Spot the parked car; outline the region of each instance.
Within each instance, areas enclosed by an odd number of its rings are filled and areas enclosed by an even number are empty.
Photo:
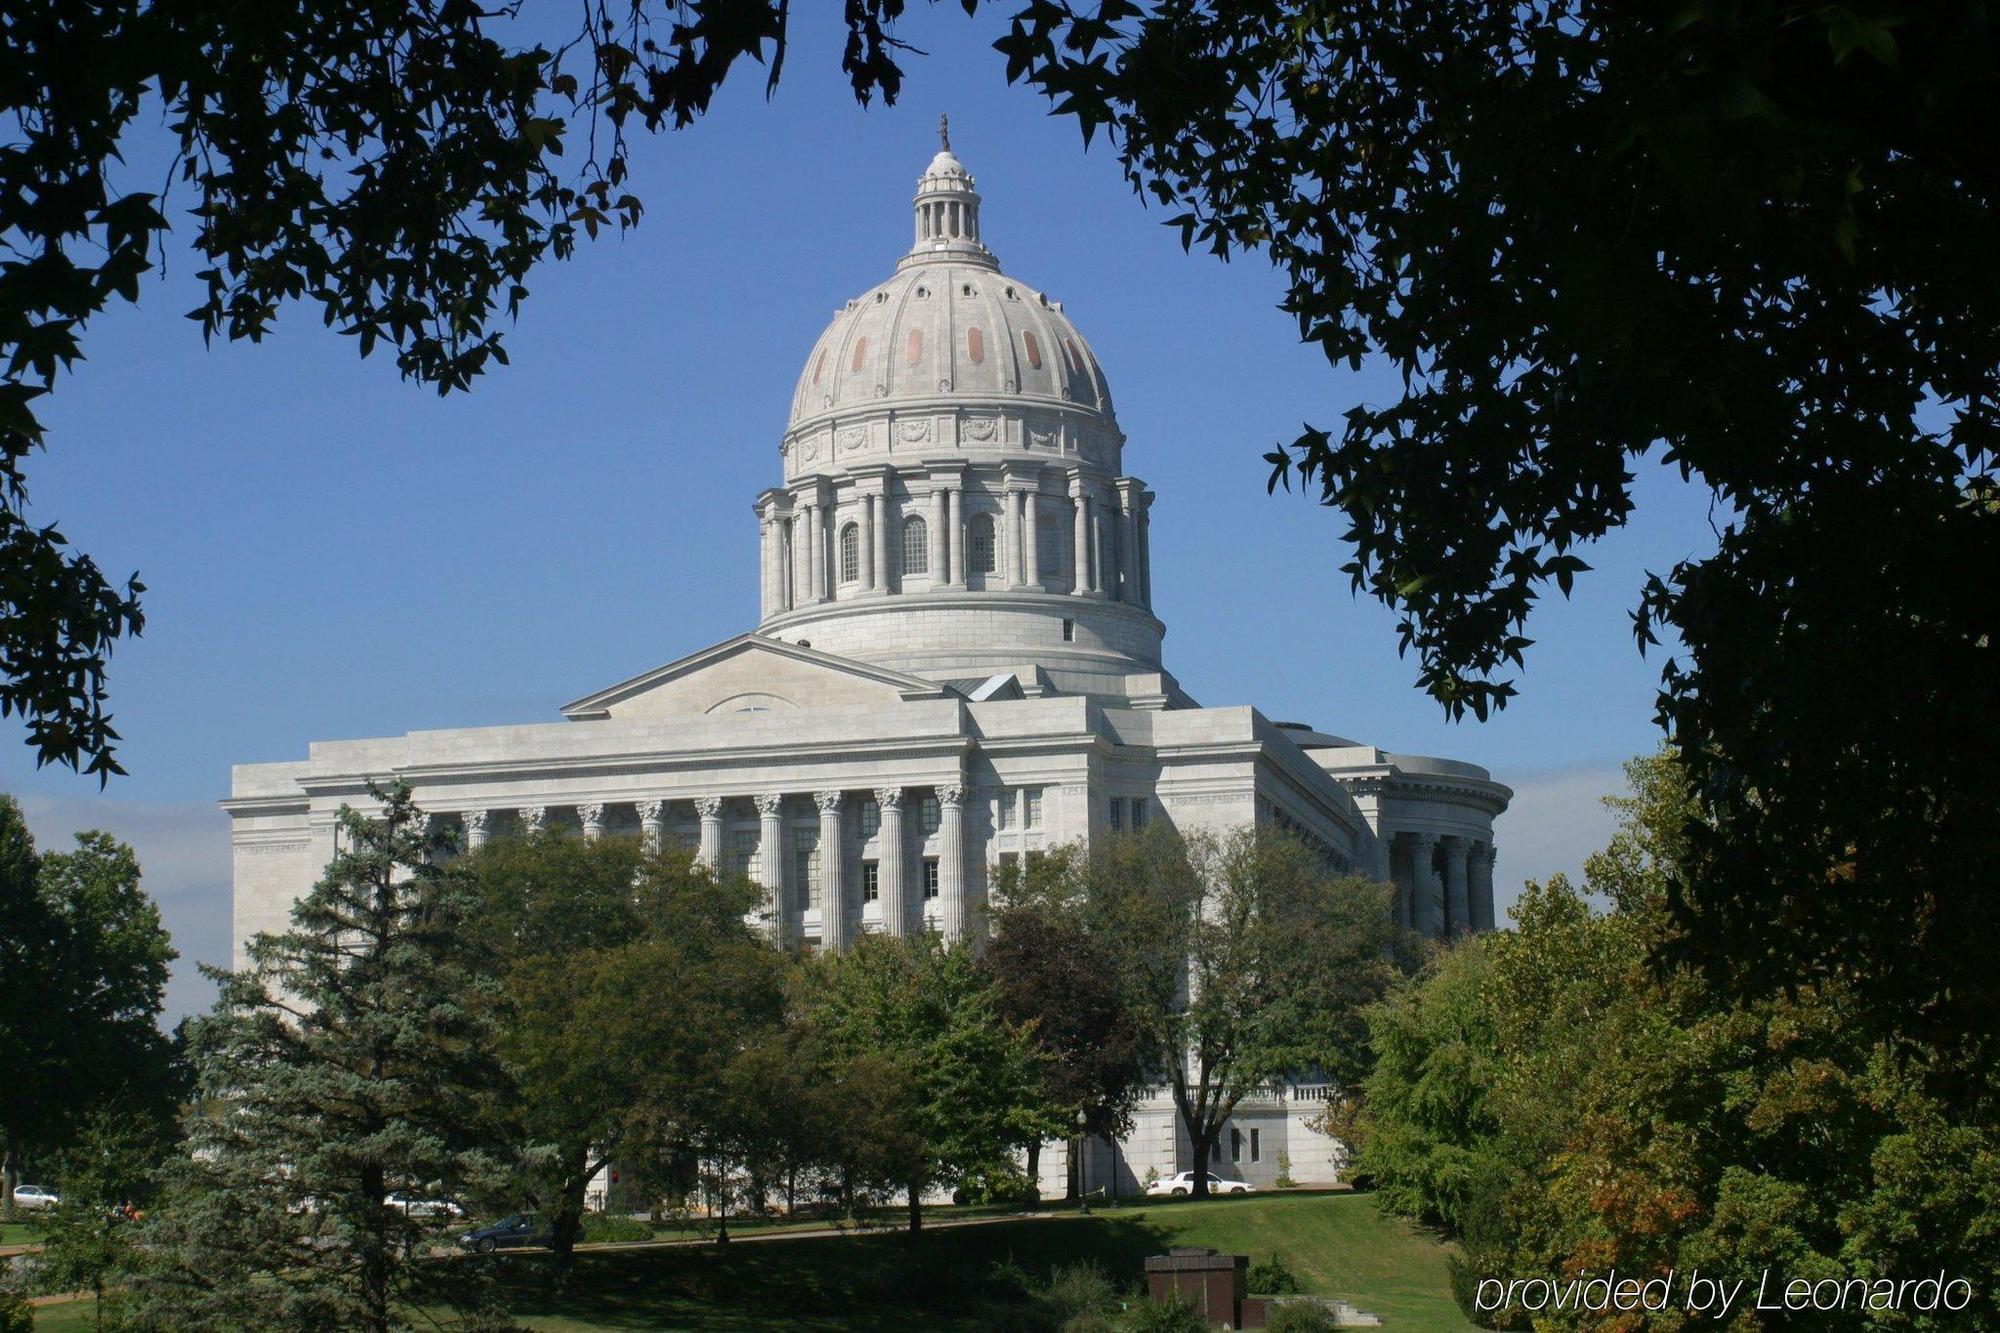
[[[404,1212],[411,1218],[463,1216],[464,1210],[462,1206],[452,1200],[423,1198],[403,1192],[396,1192],[388,1195],[384,1201],[388,1206]]]
[[[1195,1183],[1196,1171],[1188,1170],[1160,1179],[1145,1190],[1148,1196],[1186,1196],[1192,1194]],[[1254,1187],[1246,1182],[1223,1177],[1213,1172],[1206,1172],[1210,1194],[1239,1194],[1253,1192]]]
[[[510,1216],[488,1226],[471,1230],[459,1237],[458,1245],[482,1253],[490,1253],[499,1248],[546,1247],[553,1243],[553,1225],[537,1213],[521,1213]]]
[[[31,1184],[17,1185],[14,1191],[14,1199],[17,1207],[25,1209],[49,1209],[60,1205],[60,1196],[56,1191],[47,1187]]]

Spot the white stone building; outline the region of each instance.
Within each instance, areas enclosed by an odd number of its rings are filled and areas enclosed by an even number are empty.
[[[768,885],[777,926],[790,941],[838,949],[863,931],[974,930],[995,867],[1038,849],[1159,821],[1187,829],[1276,821],[1315,841],[1336,863],[1395,881],[1403,920],[1429,933],[1492,928],[1492,823],[1512,794],[1471,763],[1395,754],[1240,707],[1200,707],[1164,667],[1149,562],[1152,492],[1125,468],[1125,442],[1099,362],[1058,301],[1004,274],[984,244],[975,182],[946,145],[917,184],[913,244],[887,280],[841,307],[806,359],[779,450],[783,483],[756,497],[763,600],[757,629],[568,703],[562,721],[311,744],[304,760],[236,766],[231,792],[235,937],[277,929],[332,856],[336,809],[364,799],[367,780],[408,779],[422,808],[462,823],[467,844],[542,825],[682,841],[707,861]],[[1225,1136],[1221,1168],[1269,1184],[1284,1152],[1298,1180],[1331,1178],[1333,1142],[1303,1129],[1316,1090],[1291,1089],[1241,1111]],[[1126,1144],[1093,1146],[1086,1185],[1133,1191],[1151,1166],[1164,1176],[1193,1164],[1169,1102],[1152,1102]],[[1059,1143],[1042,1154],[1047,1182],[1058,1189],[1066,1167]]]

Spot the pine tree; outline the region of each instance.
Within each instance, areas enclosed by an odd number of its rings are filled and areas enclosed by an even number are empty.
[[[189,1154],[177,1167],[153,1239],[161,1264],[143,1285],[147,1312],[168,1327],[403,1328],[413,1303],[433,1298],[423,1284],[467,1266],[421,1263],[426,1224],[387,1203],[394,1191],[467,1198],[493,1186],[497,1168],[484,1143],[479,1110],[500,1074],[491,1054],[486,987],[464,929],[469,902],[437,865],[448,846],[400,783],[386,791],[370,787],[381,808],[372,816],[342,807],[336,853],[321,881],[294,907],[290,931],[254,937],[244,972],[210,971],[222,989],[215,1010],[194,1025],[192,1043],[198,1086],[188,1126]]]

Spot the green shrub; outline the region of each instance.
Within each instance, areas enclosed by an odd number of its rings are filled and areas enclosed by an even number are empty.
[[[1108,1275],[1095,1263],[1061,1266],[1054,1271],[1045,1289],[1037,1295],[1037,1302],[1047,1310],[1059,1327],[1066,1327],[1080,1316],[1108,1313],[1118,1307],[1118,1292]]]
[[[34,1322],[33,1309],[18,1293],[0,1290],[0,1333],[32,1333]]]
[[[1284,1189],[1289,1189],[1294,1187],[1296,1183],[1291,1174],[1291,1162],[1288,1152],[1280,1150],[1276,1158],[1278,1170],[1274,1183],[1277,1188]]]
[[[654,1235],[651,1225],[631,1217],[613,1214],[600,1216],[592,1216],[584,1220],[585,1239],[593,1243],[623,1243],[652,1240]]]
[[[1187,1300],[1177,1295],[1164,1302],[1155,1302],[1148,1299],[1139,1302],[1126,1320],[1126,1329],[1131,1333],[1211,1333],[1211,1326]]]
[[[1265,1295],[1286,1295],[1299,1293],[1304,1289],[1296,1274],[1285,1264],[1282,1255],[1274,1253],[1268,1260],[1251,1265],[1248,1269],[1246,1277],[1248,1291],[1252,1294]]]
[[[1340,1327],[1332,1311],[1317,1301],[1301,1300],[1274,1304],[1269,1307],[1265,1327],[1268,1333],[1333,1333]]]

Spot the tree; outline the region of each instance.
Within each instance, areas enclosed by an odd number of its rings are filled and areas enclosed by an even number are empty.
[[[1218,837],[1199,832],[1183,837],[1163,829],[1108,841],[1075,863],[1076,898],[1085,904],[1093,929],[1119,942],[1121,968],[1133,987],[1133,1012],[1142,1025],[1149,1064],[1167,1077],[1196,1161],[1195,1196],[1208,1194],[1207,1166],[1229,1117],[1243,1098],[1283,1077],[1314,1074],[1346,1087],[1358,1084],[1370,1060],[1364,1008],[1386,993],[1401,968],[1402,937],[1392,922],[1389,886],[1332,872],[1297,839],[1254,827]]]
[[[1694,968],[1658,969],[1659,936],[1676,928],[1666,902],[1695,795],[1670,753],[1628,765],[1634,795],[1614,801],[1622,822],[1608,847],[1586,862],[1587,890],[1618,905],[1600,914],[1562,878],[1529,887],[1514,910],[1515,930],[1458,945],[1403,993],[1370,1013],[1379,1060],[1364,1089],[1362,1154],[1390,1206],[1448,1228],[1467,1257],[1461,1276],[1570,1276],[1582,1271],[1784,1273],[1786,1278],[1885,1281],[1937,1273],[1986,1273],[2000,1263],[2000,1140],[1978,1097],[1948,1101],[1937,1093],[1935,1071],[1899,1056],[1841,984],[1800,985],[1792,994],[1749,998],[1720,993]],[[1970,1310],[1937,1315],[1850,1306],[1856,1326],[1978,1326],[1995,1319],[1991,1294],[1974,1282]],[[1537,1326],[1592,1328],[1601,1316],[1534,1315]],[[1951,1084],[1993,1083],[1990,1068],[1949,1071]]]
[[[497,970],[497,1045],[511,1078],[494,1089],[500,1113],[528,1154],[529,1177],[547,1185],[558,1265],[567,1268],[580,1229],[587,1188],[594,1176],[623,1157],[648,1156],[671,1143],[718,1152],[733,1134],[723,1080],[737,1054],[780,1019],[783,995],[778,954],[744,923],[763,891],[742,880],[721,880],[678,848],[653,853],[633,839],[584,839],[551,832],[490,843],[451,870],[479,903],[476,931]]]
[[[165,1147],[150,1125],[126,1112],[99,1108],[91,1114],[69,1148],[62,1155],[60,1200],[34,1268],[38,1281],[48,1289],[63,1292],[90,1290],[96,1327],[102,1330],[109,1289],[140,1270],[141,1262],[131,1240],[138,1218],[124,1211],[151,1193],[151,1173],[159,1166]]]
[[[1082,1147],[1086,1136],[1121,1137],[1131,1130],[1133,1112],[1147,1079],[1147,1046],[1116,940],[1094,929],[1070,868],[1081,851],[1061,847],[1020,866],[1003,866],[990,917],[992,936],[980,960],[997,987],[1001,1012],[1015,1025],[1029,1031],[1044,1056],[1043,1099],[1067,1126],[1069,1149],[1066,1196],[1073,1202],[1080,1197]],[[1028,1142],[1027,1174],[1032,1187],[1039,1181],[1040,1138]]]
[[[1749,994],[1812,979],[1845,979],[1882,1029],[1919,1043],[1988,1047],[2000,1031],[2000,979],[1983,946],[2000,924],[1983,872],[2000,848],[2000,776],[1984,759],[2000,738],[1994,587],[2000,552],[1991,474],[2000,433],[2000,260],[1991,244],[2000,179],[1991,108],[2000,93],[2000,56],[1984,4],[1505,2],[1053,0],[1024,7],[1001,45],[1010,66],[1091,132],[1111,132],[1135,190],[1169,208],[1185,242],[1217,252],[1264,251],[1289,280],[1283,307],[1335,366],[1381,357],[1403,388],[1272,451],[1272,477],[1338,510],[1355,553],[1339,573],[1398,612],[1422,682],[1453,717],[1505,706],[1535,600],[1585,572],[1581,548],[1629,519],[1638,464],[1655,458],[1714,495],[1717,549],[1645,580],[1633,621],[1640,647],[1680,640],[1663,670],[1657,717],[1688,768],[1701,818],[1687,825],[1693,851],[1670,891],[1676,955]]]
[[[1015,1145],[1063,1130],[1041,1110],[1041,1056],[1029,1036],[1002,1017],[997,994],[963,942],[945,945],[927,934],[905,939],[867,935],[850,952],[815,958],[802,974],[801,1021],[809,1028],[836,1081],[835,1103],[845,1108],[835,1162],[868,1183],[906,1192],[911,1233],[920,1231],[923,1194],[1004,1162]]]
[[[0,1138],[4,1138],[4,1179],[0,1181],[0,1216],[13,1217],[13,1192],[27,1150],[51,1157],[72,1141],[93,1109],[115,1105],[130,1115],[156,1122],[170,1121],[178,1098],[172,1048],[156,1025],[171,962],[176,956],[157,909],[140,885],[140,869],[131,849],[100,832],[78,833],[76,851],[38,856],[14,799],[0,795],[0,973],[7,981],[0,989]]]
[[[115,642],[144,628],[137,576],[115,587],[53,527],[28,522],[25,457],[46,440],[33,405],[82,354],[86,324],[115,299],[135,303],[172,217],[166,196],[128,186],[118,167],[131,138],[158,115],[173,143],[168,189],[184,188],[206,297],[190,315],[207,338],[262,340],[285,304],[305,301],[367,355],[379,344],[393,348],[400,373],[449,393],[507,357],[497,323],[518,314],[535,264],[571,254],[579,237],[635,224],[643,208],[629,188],[625,128],[691,124],[741,57],[769,61],[767,89],[781,73],[788,11],[786,0],[662,0],[621,6],[589,0],[569,40],[550,49],[514,8],[428,0],[387,5],[341,0],[285,8],[188,5],[36,6],[0,27],[0,106],[15,130],[0,161],[0,243],[11,257],[0,270],[0,715],[22,714],[38,757],[108,778],[118,772],[105,666]],[[846,68],[858,98],[893,101],[900,84],[889,31],[903,0],[859,0],[847,8]],[[564,151],[584,139],[569,169]]]
[[[490,996],[482,960],[469,944],[475,903],[439,866],[449,844],[400,784],[370,793],[379,807],[370,814],[342,807],[336,853],[318,884],[293,906],[291,930],[252,938],[243,972],[208,969],[221,989],[215,1008],[192,1027],[199,1096],[186,1121],[188,1153],[175,1163],[149,1242],[158,1264],[141,1285],[148,1317],[171,1327],[332,1327],[386,1330],[405,1326],[404,1302],[429,1292],[428,1279],[474,1277],[463,1264],[426,1276],[414,1253],[427,1224],[387,1202],[392,1192],[477,1199],[494,1190],[498,1171],[483,1110],[502,1074],[491,1053]]]

